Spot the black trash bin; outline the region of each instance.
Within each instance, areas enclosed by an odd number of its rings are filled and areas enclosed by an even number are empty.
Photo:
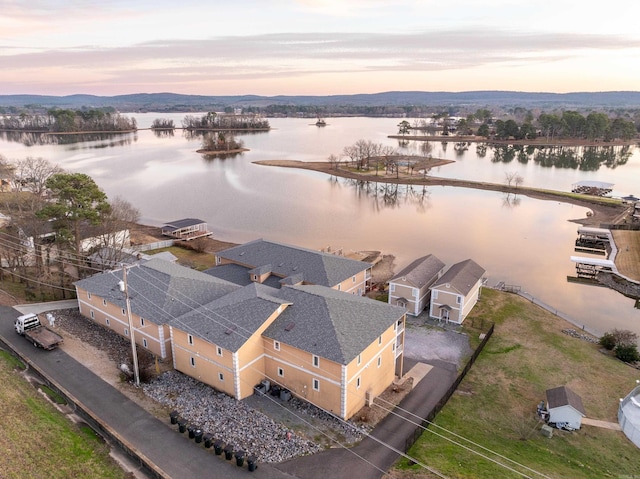
[[[226,460],[231,460],[233,457],[233,446],[231,445],[226,445],[224,449],[225,457]]]
[[[258,466],[257,467],[256,461],[257,463],[257,457],[255,456],[249,456],[247,459],[248,471],[252,472],[256,470]]]
[[[194,438],[196,443],[201,443],[203,439],[203,435],[204,433],[202,429],[200,428],[196,428],[194,432]]]
[[[187,421],[181,418],[178,421],[179,432],[182,433],[184,433],[187,429]]]
[[[245,451],[240,450],[235,453],[236,463],[236,464],[238,467],[242,467],[244,464],[245,455]]]
[[[189,425],[187,426],[188,436],[191,440],[192,439],[195,437],[195,430],[198,428],[194,425]]]
[[[179,416],[178,411],[173,410],[170,414],[170,418],[171,424],[177,424]]]
[[[215,454],[217,455],[221,455],[223,451],[224,445],[223,441],[219,440],[216,440],[213,445]]]
[[[204,447],[207,448],[211,448],[213,444],[213,435],[210,433],[206,433],[203,435]]]

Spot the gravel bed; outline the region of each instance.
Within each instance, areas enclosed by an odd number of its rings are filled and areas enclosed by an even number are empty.
[[[213,435],[215,439],[233,445],[234,450],[244,450],[248,456],[254,455],[260,462],[280,462],[297,456],[311,454],[321,451],[322,446],[297,435],[285,426],[277,423],[268,416],[225,394],[218,392],[190,377],[175,371],[168,371],[143,387],[145,394],[165,406],[176,411],[190,423]]]
[[[171,410],[176,410],[181,417],[227,444],[233,445],[235,450],[243,450],[249,455],[256,456],[260,462],[280,462],[302,455],[312,454],[323,450],[326,445],[337,445],[326,437],[338,438],[341,443],[353,444],[361,440],[367,433],[366,429],[338,419],[313,405],[295,398],[285,402],[256,394],[241,402],[177,371],[167,371],[142,387],[146,396]],[[77,309],[54,311],[56,325],[68,333],[104,352],[116,365],[131,364],[130,341],[80,315]],[[153,364],[152,358],[147,353],[148,358],[140,358],[141,363]],[[304,435],[320,439],[316,442],[306,439]],[[294,426],[288,428],[283,422]],[[299,430],[304,434],[295,434]]]

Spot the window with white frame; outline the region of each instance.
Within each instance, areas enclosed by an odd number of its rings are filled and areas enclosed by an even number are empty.
[[[459,304],[463,303],[462,302],[462,297],[459,295],[457,295],[456,299],[456,303]]]
[[[143,327],[145,326],[145,322],[144,318],[141,317],[140,320],[140,326]]]
[[[195,367],[196,364],[195,357],[191,356],[190,359],[190,363],[192,367]]]
[[[356,387],[359,389],[361,385],[361,377],[359,377],[361,376],[357,377],[356,383]]]
[[[123,307],[122,309],[121,312],[122,310],[122,315],[126,315],[126,311]]]
[[[361,354],[359,354],[357,358],[357,365],[360,365],[361,363],[362,357],[361,359]]]
[[[95,319],[95,314],[93,310],[92,311],[91,309],[90,314],[91,319]]]
[[[312,362],[314,367],[319,367],[319,363],[320,359],[319,356],[315,355],[313,355],[313,357]]]
[[[148,343],[146,338],[143,338],[143,347],[147,348],[148,347]]]
[[[124,329],[124,334],[125,336],[129,336],[129,329],[127,328]]]
[[[188,344],[193,345],[194,343],[193,336],[190,334],[188,334]]]
[[[217,354],[218,356],[222,356],[223,355],[222,348],[218,346],[217,345],[216,351],[217,349]]]
[[[91,299],[91,293],[87,291],[87,298],[90,299]]]
[[[396,344],[394,343],[392,343],[392,351],[395,352],[396,346]]]
[[[352,282],[355,283],[356,283],[356,278],[355,274],[352,278]]]
[[[278,341],[274,341],[273,346],[275,350],[280,351],[280,342]]]
[[[381,345],[382,343],[382,335],[380,335],[378,339],[378,345]]]
[[[395,292],[395,284],[391,283],[389,286],[389,291],[391,292]]]
[[[318,379],[314,378],[312,380],[312,386],[313,390],[318,391],[320,390],[320,383]]]
[[[419,290],[417,288],[413,288],[412,290],[412,294],[414,298],[417,298],[419,293]]]
[[[378,356],[377,363],[377,367],[380,368],[381,366],[381,359],[383,358],[379,357]]]
[[[283,368],[278,367],[277,372],[278,376],[283,377],[284,377],[284,372]]]
[[[105,318],[105,322],[106,326],[110,326],[110,320],[109,318]]]
[[[438,298],[438,290],[433,290],[432,293],[432,297],[434,300]]]
[[[339,287],[337,287],[338,291],[341,291],[341,284],[336,285]]]
[[[224,381],[224,374],[220,372],[219,374],[218,372],[218,378],[220,381]]]
[[[106,299],[103,299],[102,302],[105,307],[107,304],[107,303]]]

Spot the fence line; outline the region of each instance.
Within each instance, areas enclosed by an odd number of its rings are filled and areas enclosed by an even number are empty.
[[[405,445],[404,452],[406,453],[408,450],[418,439],[440,411],[446,404],[468,372],[485,346],[492,335],[494,330],[494,324],[492,323],[481,342],[475,350],[460,373],[458,375],[455,381],[443,396],[427,415],[421,423],[421,425],[416,427],[413,433],[408,436],[405,440]]]
[[[171,247],[175,244],[175,240],[169,239],[170,240],[165,240],[141,245],[137,245],[131,249],[136,252],[141,252],[158,249]]]

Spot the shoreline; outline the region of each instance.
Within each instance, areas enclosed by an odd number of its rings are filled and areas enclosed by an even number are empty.
[[[622,218],[628,207],[617,201],[610,198],[592,197],[572,193],[521,186],[510,186],[502,184],[427,176],[400,174],[396,177],[390,176],[376,175],[369,172],[359,172],[338,168],[327,162],[305,162],[297,160],[263,160],[252,162],[257,165],[304,169],[344,178],[365,181],[409,185],[440,186],[449,186],[494,191],[517,195],[521,194],[535,199],[564,202],[589,209],[593,213],[585,218],[569,220],[585,226],[599,226],[604,223],[614,224]],[[435,160],[432,166],[438,166],[449,163],[450,160]]]
[[[616,140],[610,141],[578,139],[552,139],[541,138],[517,140],[509,139],[504,140],[492,138],[488,138],[472,135],[417,135],[413,136],[407,135],[390,135],[386,138],[401,140],[430,141],[461,143],[459,142],[478,143],[483,143],[489,145],[535,146],[544,147],[593,147],[626,146],[632,146],[640,144],[640,140],[637,137],[632,140]]]

